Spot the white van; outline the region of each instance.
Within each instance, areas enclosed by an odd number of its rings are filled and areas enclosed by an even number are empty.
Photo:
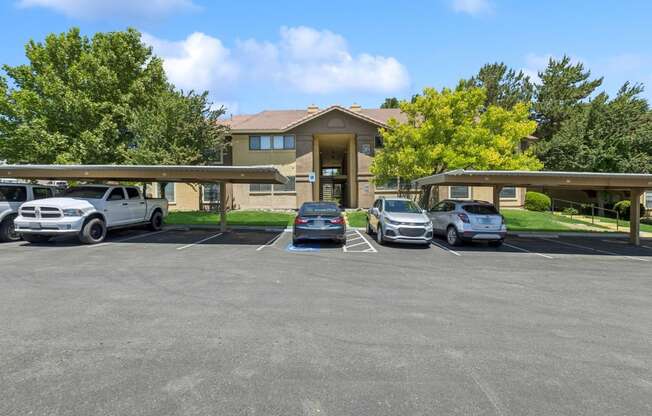
[[[54,197],[56,193],[55,187],[44,185],[20,183],[0,183],[0,241],[4,242],[20,240],[20,236],[15,231],[14,220],[17,216],[20,205],[27,201]]]

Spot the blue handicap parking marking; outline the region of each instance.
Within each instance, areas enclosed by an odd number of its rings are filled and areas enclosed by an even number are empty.
[[[286,251],[293,252],[315,252],[319,251],[320,247],[318,243],[309,243],[297,245],[296,246],[291,243],[286,247]]]

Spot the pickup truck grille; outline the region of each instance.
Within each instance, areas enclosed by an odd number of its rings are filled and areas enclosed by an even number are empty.
[[[20,210],[20,214],[24,217],[29,218],[42,218],[47,219],[56,218],[60,218],[63,216],[61,210],[55,207],[24,207]]]

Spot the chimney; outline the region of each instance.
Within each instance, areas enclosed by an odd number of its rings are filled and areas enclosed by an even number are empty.
[[[350,111],[355,112],[360,112],[361,108],[362,109],[360,105],[355,103],[353,103],[349,108]]]
[[[311,114],[315,113],[319,111],[319,107],[314,104],[311,104],[307,109],[308,113]]]

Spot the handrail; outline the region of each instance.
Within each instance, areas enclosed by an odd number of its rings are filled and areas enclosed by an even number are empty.
[[[555,213],[555,201],[566,203],[571,205],[571,209],[576,205],[583,209],[587,208],[591,208],[591,223],[595,225],[595,216],[596,209],[604,212],[605,211],[615,213],[616,219],[616,231],[619,231],[620,214],[617,210],[601,207],[598,206],[592,203],[582,203],[563,199],[555,198],[551,198],[551,213]],[[572,220],[572,214],[571,217]]]

